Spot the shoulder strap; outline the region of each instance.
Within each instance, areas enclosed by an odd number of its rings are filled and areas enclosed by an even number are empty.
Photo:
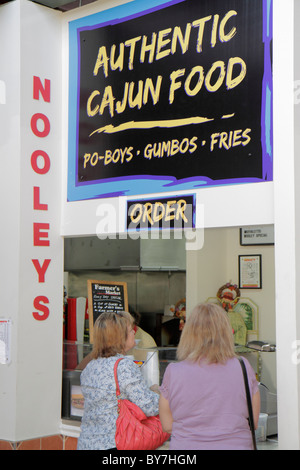
[[[115,362],[114,369],[114,374],[116,385],[116,393],[117,397],[120,396],[120,392],[118,380],[117,375],[117,369],[119,362],[124,358],[120,358]]]
[[[251,431],[254,450],[256,450],[256,442],[254,424],[253,414],[251,397],[249,387],[247,372],[243,359],[239,356],[238,355],[238,359],[242,368],[246,393],[248,407],[249,417],[249,423]]]

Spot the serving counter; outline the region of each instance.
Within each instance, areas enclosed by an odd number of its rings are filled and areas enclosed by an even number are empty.
[[[88,360],[88,357],[92,350],[92,345],[87,343],[83,343],[68,341],[64,341],[64,361],[62,387],[62,419],[67,420],[80,421],[83,415],[84,401],[81,391],[80,382],[80,376],[82,369]],[[176,362],[176,352],[177,348],[173,347],[142,348],[134,347],[127,355],[139,366],[144,377],[149,386],[156,384],[161,385],[165,370],[168,364],[172,362]]]
[[[92,350],[92,345],[88,343],[83,343],[68,341],[64,341],[64,363],[62,387],[62,425],[64,429],[76,434],[79,430],[79,426],[83,415],[84,401],[80,385],[80,375],[82,370],[88,361],[88,357]],[[149,387],[155,384],[161,385],[166,368],[171,363],[177,361],[176,356],[177,347],[140,348],[137,346],[129,351],[127,355],[140,367],[142,373]],[[272,435],[277,434],[277,398],[275,394],[270,393],[264,385],[260,383],[261,403],[261,412],[267,413],[268,417],[267,435]],[[260,382],[261,366],[260,351],[255,351],[244,346],[236,346],[236,353],[246,357],[249,361],[256,373],[258,381]]]

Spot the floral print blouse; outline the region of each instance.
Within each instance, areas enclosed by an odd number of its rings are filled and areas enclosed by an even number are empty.
[[[90,361],[81,374],[81,387],[84,398],[84,412],[81,425],[81,432],[78,441],[77,450],[102,450],[116,448],[115,440],[116,422],[118,415],[117,407],[116,388],[114,376],[114,366],[117,359],[123,357],[117,367],[119,385],[122,399],[127,399],[136,404],[142,409],[147,416],[158,415],[158,409],[159,395],[149,389],[138,366],[130,358],[119,354],[108,358],[100,358]]]

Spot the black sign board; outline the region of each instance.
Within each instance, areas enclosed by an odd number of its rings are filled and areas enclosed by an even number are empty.
[[[89,319],[90,343],[93,343],[93,329],[96,319],[104,312],[109,312],[128,311],[128,307],[127,282],[113,282],[97,280],[87,280],[88,288]]]

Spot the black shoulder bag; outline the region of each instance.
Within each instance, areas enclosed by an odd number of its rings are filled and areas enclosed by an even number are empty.
[[[250,393],[246,368],[244,362],[242,358],[238,356],[238,359],[241,365],[243,373],[245,386],[247,400],[249,416],[249,424],[252,436],[253,448],[255,450],[257,450],[256,443],[253,414],[252,405],[252,403]]]

